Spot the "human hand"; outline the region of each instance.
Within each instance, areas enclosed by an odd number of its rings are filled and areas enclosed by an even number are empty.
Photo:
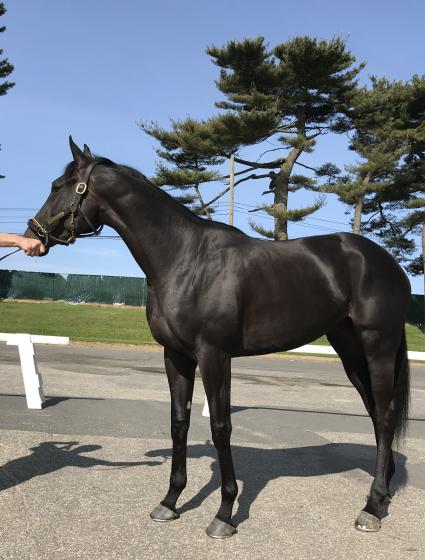
[[[42,256],[45,252],[45,246],[40,240],[36,239],[21,237],[19,240],[18,244],[21,249],[24,250],[27,256]]]

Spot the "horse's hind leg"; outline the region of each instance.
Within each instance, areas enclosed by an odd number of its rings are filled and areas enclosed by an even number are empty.
[[[361,343],[354,329],[351,319],[347,319],[338,325],[335,330],[327,333],[327,338],[341,359],[344,369],[349,379],[357,390],[361,397],[367,411],[373,420],[373,413],[374,403],[367,360]]]
[[[171,432],[173,444],[172,463],[169,489],[165,498],[150,514],[155,521],[170,521],[179,517],[175,508],[177,500],[186,485],[187,480],[186,469],[187,437],[190,421],[191,406],[196,366],[196,362],[187,357],[168,348],[164,348],[164,360],[170,389],[171,401]]]
[[[373,423],[375,434],[376,443],[378,443],[374,411],[375,405],[373,393],[371,385],[369,368],[363,346],[358,336],[350,319],[345,319],[334,331],[327,333],[327,338],[339,356],[341,360],[348,378],[357,390]],[[388,485],[395,471],[395,468],[392,451],[386,475]]]
[[[346,319],[333,332],[327,333],[328,340],[334,348],[340,357],[347,375],[350,380],[359,393],[367,411],[372,420],[374,428],[377,447],[379,444],[381,430],[377,428],[381,426],[381,422],[376,423],[376,407],[375,403],[376,387],[376,382],[374,377],[374,389],[372,385],[368,362],[362,342],[356,332],[350,319]],[[393,456],[390,443],[388,453],[388,457],[385,462],[384,471],[384,483],[386,490],[386,497],[388,494],[388,487],[395,470]],[[391,389],[391,395],[393,385],[392,378],[387,384]],[[375,526],[378,528],[379,523],[375,522]]]
[[[377,452],[375,474],[366,506],[357,519],[355,525],[359,530],[368,531],[376,531],[380,529],[382,514],[385,505],[390,501],[389,488],[389,482],[394,470],[394,462],[391,448],[396,430],[400,432],[407,413],[408,379],[408,366],[405,358],[407,353],[402,328],[398,330],[387,330],[363,329],[360,334],[367,359],[370,375],[370,383],[374,401],[373,415],[377,445]]]

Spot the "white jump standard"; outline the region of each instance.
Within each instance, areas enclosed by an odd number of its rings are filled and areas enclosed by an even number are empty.
[[[38,370],[35,355],[34,343],[49,344],[69,344],[69,337],[63,337],[34,335],[23,333],[0,333],[0,341],[5,342],[9,345],[16,345],[18,348],[27,404],[28,409],[41,409],[45,401],[42,384],[42,378]]]

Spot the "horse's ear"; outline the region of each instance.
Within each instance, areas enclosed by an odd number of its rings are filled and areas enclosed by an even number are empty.
[[[89,147],[85,144],[84,145],[83,154],[89,159],[93,159],[93,156]]]
[[[71,134],[69,137],[69,141],[70,147],[74,160],[77,164],[82,164],[87,163],[88,159],[88,158],[81,149],[77,146],[73,140]]]

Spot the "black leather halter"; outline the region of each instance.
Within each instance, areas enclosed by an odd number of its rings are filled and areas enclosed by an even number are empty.
[[[58,213],[49,219],[46,225],[40,223],[34,218],[30,219],[27,224],[29,228],[44,244],[47,248],[49,244],[50,239],[59,244],[68,245],[73,244],[78,237],[87,237],[99,235],[103,228],[103,224],[97,228],[93,225],[82,209],[82,203],[88,192],[90,177],[95,167],[100,164],[107,165],[111,165],[111,161],[103,158],[90,163],[84,172],[83,179],[76,184],[74,198],[71,204],[64,210]],[[65,241],[51,234],[57,228],[60,223],[65,221],[70,215],[70,226],[64,228],[70,235]],[[92,230],[90,233],[77,235],[75,229],[75,218],[80,214],[88,225]]]

